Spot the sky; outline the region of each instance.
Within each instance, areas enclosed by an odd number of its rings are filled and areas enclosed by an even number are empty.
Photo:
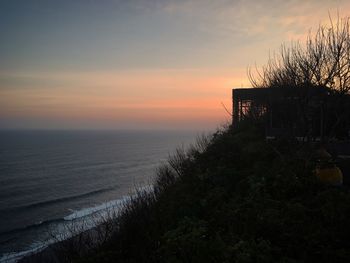
[[[336,17],[338,12],[341,17],[350,16],[350,1],[344,0],[164,0],[92,0],[78,1],[0,0],[0,129],[192,129],[201,130],[214,129],[230,121],[230,116],[221,104],[231,110],[231,89],[237,87],[250,87],[246,68],[265,65],[270,53],[277,52],[281,44],[305,40],[308,32],[329,21],[329,16]]]

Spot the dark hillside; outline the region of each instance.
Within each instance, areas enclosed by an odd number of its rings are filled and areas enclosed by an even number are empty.
[[[117,223],[117,229],[110,241],[86,257],[75,261],[80,262],[243,262],[350,262],[350,193],[347,187],[333,187],[320,183],[313,174],[312,147],[289,139],[281,140],[270,143],[265,142],[263,134],[258,127],[244,122],[236,129],[227,129],[216,133],[207,141],[203,139],[199,141],[198,145],[186,152],[179,150],[166,166],[160,167],[154,193],[141,192],[125,208]]]

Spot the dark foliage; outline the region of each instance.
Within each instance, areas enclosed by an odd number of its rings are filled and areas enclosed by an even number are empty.
[[[258,127],[243,121],[238,128],[219,131],[207,140],[203,139],[188,151],[179,150],[170,160],[168,164],[159,169],[153,192],[141,192],[127,204],[116,223],[117,227],[110,241],[77,262],[240,262],[350,262],[350,223],[348,219],[350,212],[350,193],[347,187],[337,188],[321,184],[312,174],[311,148],[290,139],[281,140],[273,143],[266,143]]]

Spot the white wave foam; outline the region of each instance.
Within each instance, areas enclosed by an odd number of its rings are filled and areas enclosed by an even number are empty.
[[[119,208],[122,203],[125,202],[131,198],[126,196],[125,197],[107,202],[97,206],[83,209],[76,211],[75,211],[71,214],[65,217],[64,216],[64,220],[69,220],[67,221],[75,220],[81,218],[106,210],[115,208]]]
[[[70,221],[89,216],[95,214],[99,212],[109,212],[111,209],[113,212],[117,212],[117,211],[123,203],[129,201],[131,198],[136,196],[135,194],[127,196],[124,196],[118,199],[112,200],[102,204],[93,207],[85,208],[80,210],[74,211],[69,215],[65,217],[64,216],[64,220]],[[141,191],[150,192],[153,190],[153,186],[149,184],[149,186],[138,187],[136,191]]]
[[[51,244],[48,243],[44,243],[40,244],[33,244],[30,249],[24,251],[18,252],[12,252],[3,254],[1,258],[0,259],[0,263],[15,263],[17,262],[24,257],[27,256],[40,252],[46,248]]]
[[[64,218],[64,223],[55,223],[55,230],[50,234],[53,234],[54,238],[51,238],[43,242],[36,242],[31,245],[29,249],[24,251],[18,252],[12,252],[3,254],[0,259],[0,263],[15,263],[24,257],[41,252],[43,250],[49,246],[55,243],[66,240],[78,234],[91,229],[95,227],[105,220],[111,213],[117,213],[123,203],[128,201],[137,195],[135,194],[127,196],[120,197],[122,198],[109,201],[100,205],[75,211],[69,215]],[[153,190],[153,186],[151,185],[149,186],[140,187],[135,191],[141,191],[150,192]],[[74,224],[74,228],[70,228],[70,224]],[[92,217],[97,213],[98,217]]]

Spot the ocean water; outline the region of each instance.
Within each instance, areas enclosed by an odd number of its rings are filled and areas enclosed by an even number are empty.
[[[67,222],[84,221],[85,227],[92,227],[93,222],[86,224],[89,217],[108,208],[119,204],[138,187],[146,187],[151,184],[157,167],[179,146],[187,146],[195,140],[197,133],[190,131],[0,131],[0,262],[14,262],[22,256],[32,251],[36,251],[54,241],[50,238],[53,230],[59,233]]]

